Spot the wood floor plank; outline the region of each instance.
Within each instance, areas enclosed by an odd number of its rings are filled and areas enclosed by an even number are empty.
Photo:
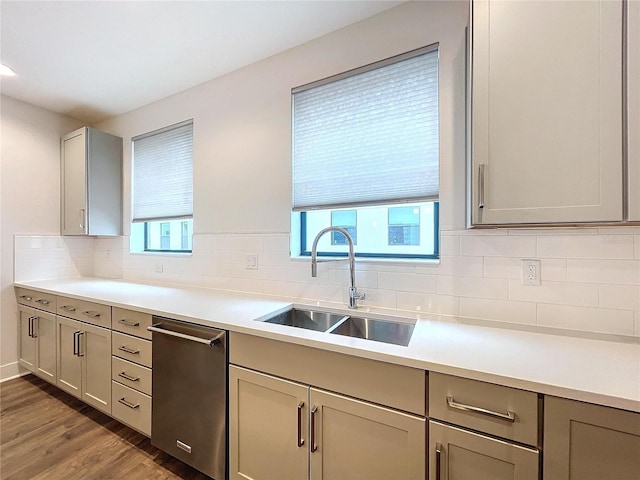
[[[29,375],[0,384],[0,479],[5,480],[106,480],[114,479],[141,480],[206,480],[210,478],[152,446],[148,438],[122,424],[33,375]]]

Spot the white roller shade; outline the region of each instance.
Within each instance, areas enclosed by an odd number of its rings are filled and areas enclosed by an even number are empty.
[[[439,199],[438,51],[436,46],[426,48],[330,79],[293,90],[293,207],[295,211],[394,202]]]
[[[134,138],[133,143],[133,222],[183,218],[192,218],[193,211],[193,122],[189,121]]]

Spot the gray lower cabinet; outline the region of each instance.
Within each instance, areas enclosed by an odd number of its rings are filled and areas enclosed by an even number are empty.
[[[19,364],[48,382],[55,384],[57,379],[56,356],[56,320],[53,314],[28,307],[19,306]]]
[[[58,377],[57,386],[63,390],[81,399],[90,405],[106,413],[111,415],[111,330],[58,316],[57,321],[57,363]]]
[[[355,399],[231,365],[230,370],[230,479],[277,480],[298,480],[307,478],[321,480],[370,479],[384,480],[417,479],[423,480],[425,475],[425,419]]]
[[[528,448],[435,421],[429,420],[429,480],[539,480],[539,452],[535,449]]]
[[[638,480],[640,476],[640,414],[571,400],[547,396],[545,400],[543,480]]]

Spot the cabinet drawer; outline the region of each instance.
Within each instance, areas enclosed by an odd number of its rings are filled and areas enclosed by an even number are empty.
[[[538,405],[538,397],[536,393],[516,389],[432,372],[429,376],[429,417],[530,445],[539,446],[538,437],[539,426]],[[506,415],[511,415],[514,419],[509,419]]]
[[[110,329],[111,327],[111,306],[81,300],[73,299],[66,297],[57,297],[57,314],[63,316]]]
[[[116,332],[112,332],[112,354],[116,356],[145,366],[151,368],[152,364],[152,348],[151,341]]]
[[[151,412],[152,402],[149,396],[120,384],[114,381],[112,384],[112,416],[116,419],[148,436],[151,436]]]
[[[148,395],[152,395],[152,371],[148,368],[117,357],[112,357],[112,379],[125,385]]]
[[[16,296],[18,304],[30,306],[52,313],[56,313],[56,296],[22,288],[16,288]]]
[[[151,340],[153,334],[146,328],[152,324],[152,315],[146,313],[123,309],[117,307],[113,307],[112,312],[112,329],[121,332]]]

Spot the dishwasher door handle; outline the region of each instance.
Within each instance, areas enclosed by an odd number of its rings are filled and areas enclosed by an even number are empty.
[[[221,343],[221,339],[224,337],[226,332],[223,331],[219,333],[214,337],[209,339],[205,339],[161,328],[162,323],[158,323],[148,327],[147,328],[148,331],[154,332],[171,336],[177,337],[183,339],[200,343],[207,345],[211,347],[217,344]]]

